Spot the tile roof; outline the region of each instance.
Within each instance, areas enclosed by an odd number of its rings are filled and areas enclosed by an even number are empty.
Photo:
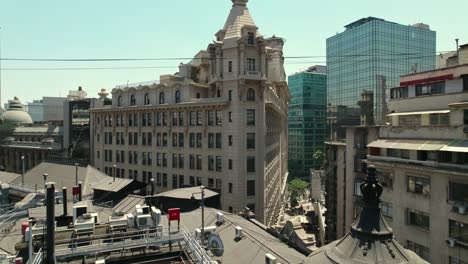
[[[128,195],[128,196],[118,203],[112,210],[113,211],[117,213],[123,213],[125,214],[130,213],[134,213],[136,204],[137,205],[141,205],[145,204],[145,198],[142,196],[132,195]]]

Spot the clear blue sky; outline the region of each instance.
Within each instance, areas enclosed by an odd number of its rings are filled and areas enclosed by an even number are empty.
[[[85,0],[75,1],[53,0],[0,0],[0,25],[2,29],[2,57],[19,58],[144,58],[167,57],[190,57],[206,47],[214,38],[214,34],[223,26],[231,6],[231,0]],[[329,0],[325,1],[303,0],[249,0],[249,9],[262,35],[269,36],[274,34],[286,38],[285,56],[325,56],[325,39],[343,30],[343,26],[362,17],[374,16],[402,24],[427,23],[437,32],[437,51],[455,50],[454,38],[459,38],[461,43],[468,43],[467,19],[468,0],[429,1],[425,0],[394,0],[390,1],[362,0]],[[25,103],[46,96],[65,96],[69,90],[83,86],[90,96],[95,96],[100,88],[110,89],[119,84],[159,79],[160,74],[177,72],[178,61],[122,62],[20,62],[2,61],[2,103],[16,95]],[[15,68],[94,67],[121,67],[143,66],[170,67],[154,69],[47,71],[19,71],[7,70]],[[311,65],[325,63],[325,58],[288,60],[286,66],[287,75]]]

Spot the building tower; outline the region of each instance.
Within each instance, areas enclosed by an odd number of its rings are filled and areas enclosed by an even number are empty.
[[[288,148],[287,127],[287,106],[290,96],[285,76],[283,51],[284,39],[277,37],[265,38],[259,33],[247,7],[248,0],[232,0],[232,7],[224,27],[215,34],[216,40],[194,56],[189,63],[179,65],[179,72],[173,75],[162,75],[158,83],[141,83],[113,89],[111,106],[91,110],[92,134],[95,135],[93,165],[109,174],[113,173],[112,166],[117,165],[117,177],[130,177],[149,183],[155,178],[157,192],[188,186],[204,185],[219,192],[221,209],[232,212],[243,211],[247,207],[256,214],[256,218],[267,225],[275,223],[281,204],[287,173]]]

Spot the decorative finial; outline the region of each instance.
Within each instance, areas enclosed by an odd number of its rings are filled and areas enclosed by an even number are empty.
[[[369,206],[378,206],[380,202],[380,197],[382,193],[383,189],[382,185],[378,182],[378,180],[376,176],[376,169],[374,165],[369,165],[367,169],[367,176],[364,181],[360,186],[361,191],[363,195],[363,199],[366,205]]]
[[[16,96],[14,96],[14,100],[18,100],[17,101],[20,99]]]
[[[244,8],[247,4],[248,0],[230,0],[233,2],[233,6],[244,6]]]

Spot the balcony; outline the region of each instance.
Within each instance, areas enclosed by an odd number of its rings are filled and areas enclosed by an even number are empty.
[[[396,163],[405,164],[409,165],[422,166],[428,167],[455,172],[459,172],[466,173],[468,170],[468,165],[458,164],[444,163],[433,161],[428,161],[412,160],[392,157],[382,156],[374,156],[368,155],[366,159],[370,162],[375,162]]]

